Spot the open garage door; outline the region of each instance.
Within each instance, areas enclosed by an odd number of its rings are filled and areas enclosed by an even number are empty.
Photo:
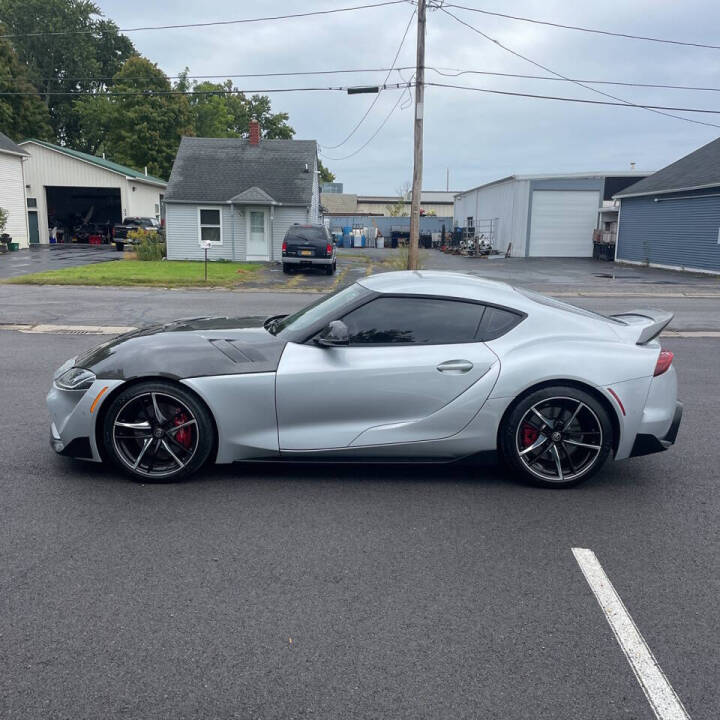
[[[529,255],[536,257],[591,257],[593,248],[592,236],[597,224],[599,203],[599,193],[595,191],[570,191],[536,190],[532,194],[531,216],[529,246]]]
[[[106,242],[113,226],[122,222],[122,212],[120,188],[83,187],[49,186],[46,189],[47,214],[50,227],[57,227],[62,235],[64,242],[88,242],[89,236],[102,236]]]

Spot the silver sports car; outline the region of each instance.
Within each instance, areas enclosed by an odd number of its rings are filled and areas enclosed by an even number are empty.
[[[56,373],[47,399],[51,416],[51,445],[60,454],[97,461],[111,460],[140,481],[171,481],[196,473],[206,462],[227,463],[241,460],[447,462],[478,456],[499,457],[515,476],[543,486],[569,486],[594,474],[611,454],[616,460],[666,450],[675,440],[682,414],[672,353],[662,350],[656,338],[673,316],[667,312],[641,311],[606,317],[522,289],[461,274],[422,271],[389,273],[368,277],[293,314],[268,318],[264,323],[232,318],[199,318],[150,327],[123,335],[65,363]]]

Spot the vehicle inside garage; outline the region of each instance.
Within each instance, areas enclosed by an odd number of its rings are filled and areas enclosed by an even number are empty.
[[[51,235],[54,228],[56,242],[75,242],[97,244],[110,242],[112,229],[114,225],[122,222],[121,188],[47,186],[46,191],[47,212]]]

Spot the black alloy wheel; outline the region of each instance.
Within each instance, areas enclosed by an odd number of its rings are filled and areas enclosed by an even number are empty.
[[[208,411],[192,394],[181,387],[169,382],[147,382],[132,386],[117,396],[105,415],[103,432],[105,452],[124,470],[137,480],[148,482],[169,482],[188,476],[196,471],[206,462],[213,447],[214,431]]]
[[[602,467],[612,448],[613,431],[607,410],[590,395],[574,387],[552,387],[536,391],[516,405],[501,430],[501,451],[507,464],[524,479],[534,484],[546,487],[568,487],[588,478]]]

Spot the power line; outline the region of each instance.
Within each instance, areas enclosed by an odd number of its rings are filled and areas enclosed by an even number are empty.
[[[334,162],[341,161],[351,158],[360,152],[371,143],[384,127],[404,97],[405,93],[402,93],[398,98],[398,99],[375,132],[371,135],[365,143],[353,152],[347,155],[339,157],[333,157],[326,155],[321,149],[320,154],[327,159]]]
[[[291,19],[326,15],[358,10],[375,8],[400,4],[406,4],[408,0],[385,0],[376,3],[324,10],[318,10],[282,15],[242,19],[155,26],[146,26],[126,28],[119,28],[118,32],[124,33],[142,31],[180,29],[241,24]],[[31,37],[76,35],[88,35],[95,34],[97,30],[86,30],[52,31],[46,31],[27,33],[16,33],[0,35],[0,38]]]
[[[455,4],[446,4],[445,8],[450,7],[497,17],[553,27],[609,36],[659,43],[710,49],[720,49],[719,45],[676,40],[672,39],[615,32],[579,26],[570,25],[518,16]]]
[[[414,69],[412,66],[392,68],[367,68],[324,70],[279,72],[257,73],[223,73],[203,75],[164,75],[169,80],[186,78],[195,80],[225,78],[229,79],[244,78],[286,77],[299,76],[326,75],[341,74],[385,72],[395,70],[403,70]],[[64,81],[74,82],[93,81],[102,81],[113,80],[115,76],[89,76],[85,77],[63,77]],[[133,81],[155,81],[157,77],[147,76],[138,76],[127,79]],[[39,82],[47,82],[46,79]]]
[[[350,132],[341,142],[336,145],[327,147],[327,149],[333,150],[338,148],[345,144],[356,132],[368,116],[377,103],[380,96],[380,91],[375,96],[364,114],[355,125]],[[416,13],[416,10],[413,10],[401,39],[400,43],[394,57],[390,67],[384,80],[383,85],[389,80],[399,56]]]
[[[327,91],[340,91],[345,92],[353,86],[319,86],[313,87],[277,88],[273,89],[226,89],[201,91],[187,90],[149,90],[101,92],[97,93],[87,92],[50,91],[49,93],[38,91],[29,92],[19,91],[0,92],[0,96],[42,96],[51,95],[100,98],[132,96],[142,96],[147,97],[181,95],[224,95],[247,94],[260,94]],[[382,89],[408,89],[408,82],[385,84]]]
[[[443,12],[458,22],[509,53],[526,61],[562,79],[575,84],[585,89],[632,107],[642,108],[658,114],[696,124],[714,127],[720,127],[719,125],[664,112],[658,109],[646,105],[633,103],[622,98],[597,89],[591,86],[570,78],[512,49],[498,41],[472,25],[464,21],[442,7]]]
[[[462,75],[469,74],[526,79],[530,79],[565,82],[564,78],[555,76],[522,74],[474,70],[465,70],[453,68],[439,68],[427,66],[427,69],[447,77],[458,77]],[[571,78],[569,82],[605,85],[611,85],[660,89],[672,89],[694,91],[703,91],[720,92],[720,87],[691,86],[653,83],[645,83],[625,81],[592,80],[586,79]]]
[[[399,66],[395,67],[338,69],[329,70],[295,71],[259,73],[222,73],[203,75],[166,75],[165,79],[172,80],[182,79],[195,80],[288,77],[317,76],[344,74],[372,73],[413,70],[414,66]],[[547,75],[537,75],[442,67],[436,67],[427,65],[426,69],[447,77],[458,77],[466,74],[562,82],[568,82],[562,77]],[[594,85],[611,85],[657,89],[667,89],[695,91],[720,92],[720,87],[698,86],[622,81],[570,78],[569,81]],[[115,76],[88,76],[86,77],[64,77],[65,82],[100,82],[113,80]],[[133,82],[148,81],[155,81],[157,77],[145,76],[138,76],[127,79]],[[40,80],[42,84],[48,80]]]
[[[446,83],[442,83],[426,82],[426,85],[430,86],[466,90],[494,94],[510,96],[588,104],[621,107],[637,107],[621,101],[607,101],[567,97],[526,93],[458,85]],[[667,110],[689,112],[712,114],[720,115],[720,110],[698,108],[680,107],[656,105],[641,106],[646,109]],[[720,125],[712,125],[715,127],[720,127]],[[701,123],[710,125],[712,123]]]

